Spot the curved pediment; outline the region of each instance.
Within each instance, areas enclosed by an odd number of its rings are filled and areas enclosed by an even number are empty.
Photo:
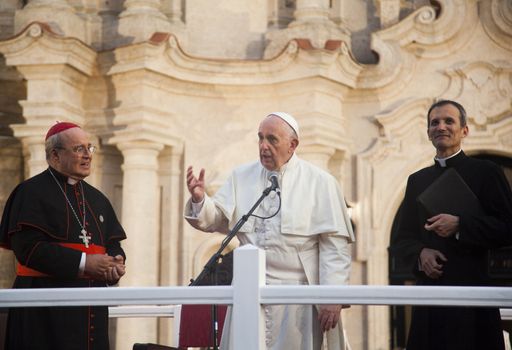
[[[5,54],[7,65],[14,66],[56,64],[66,64],[89,76],[93,75],[96,71],[96,52],[91,48],[78,39],[68,37],[64,37],[54,32],[48,24],[40,22],[33,22],[28,25],[17,35],[9,39],[0,42],[0,53]]]
[[[362,67],[353,60],[345,43],[340,41],[327,41],[323,49],[317,49],[312,46],[308,39],[292,39],[278,55],[270,59],[256,60],[226,59],[214,59],[191,56],[182,49],[176,36],[168,33],[155,33],[149,41],[141,43],[117,48],[112,52],[104,52],[100,61],[103,70],[109,75],[118,74],[144,68],[183,81],[189,81],[201,84],[212,84],[238,86],[255,86],[268,84],[283,83],[294,80],[311,78],[319,76],[350,87],[354,87]]]

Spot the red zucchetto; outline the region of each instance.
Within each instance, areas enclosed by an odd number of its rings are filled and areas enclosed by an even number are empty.
[[[58,122],[50,128],[47,133],[45,139],[45,141],[50,137],[52,136],[68,129],[77,127],[80,128],[80,126],[70,122]]]

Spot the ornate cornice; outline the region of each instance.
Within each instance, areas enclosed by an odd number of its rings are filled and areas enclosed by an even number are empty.
[[[202,84],[215,84],[221,86],[229,86],[250,87],[254,86],[281,83],[316,77],[322,77],[342,84],[346,86],[355,87],[357,77],[362,67],[352,59],[345,43],[341,41],[327,41],[324,48],[320,49],[314,48],[308,39],[297,39],[291,40],[283,51],[274,58],[259,60],[209,59],[191,56],[184,52],[180,46],[178,40],[174,35],[166,33],[155,33],[151,40],[141,43],[117,48],[113,51],[102,53],[100,61],[102,71],[109,75],[121,74],[139,69],[147,69],[178,80]]]
[[[110,75],[122,73],[142,68],[150,69],[185,80],[201,83],[206,80],[210,82],[224,78],[231,78],[237,74],[241,83],[243,80],[243,76],[252,77],[257,74],[268,72],[274,74],[290,65],[299,50],[299,45],[293,40],[279,57],[271,60],[247,60],[225,59],[206,59],[189,55],[184,52],[175,36],[167,33],[155,33],[149,41],[138,44],[121,47],[115,50],[115,64],[106,72]],[[166,72],[169,67],[173,70]]]
[[[182,135],[176,135],[177,128],[170,121],[172,118],[172,114],[164,112],[158,109],[147,106],[140,103],[116,108],[111,111],[112,115],[111,119],[112,127],[109,133],[102,133],[102,137],[107,144],[115,144],[139,141],[149,142],[174,147],[182,148]]]
[[[62,64],[68,65],[88,76],[95,74],[96,58],[96,52],[91,48],[78,39],[60,36],[53,31],[48,24],[38,22],[33,22],[26,27],[17,35],[9,39],[0,42],[0,53],[5,54],[7,66],[36,66]]]

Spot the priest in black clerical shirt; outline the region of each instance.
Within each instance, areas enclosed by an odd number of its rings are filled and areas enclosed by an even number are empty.
[[[88,135],[76,124],[63,122],[54,125],[46,135],[46,157],[50,168],[23,182],[14,189],[6,204],[0,226],[0,246],[13,250],[17,260],[15,288],[44,288],[103,287],[116,283],[125,273],[125,255],[120,243],[126,236],[108,199],[99,191],[82,180],[89,175],[94,147],[90,143]],[[78,307],[13,308],[9,309],[5,350],[91,350],[109,349],[108,332],[108,308],[104,306],[82,306]]]
[[[396,237],[391,243],[391,250],[400,258],[409,263],[415,274],[418,285],[461,286],[488,286],[486,253],[488,249],[512,244],[512,196],[510,188],[502,170],[492,162],[467,157],[461,149],[461,142],[468,134],[465,109],[455,101],[443,100],[433,104],[428,112],[428,136],[437,151],[434,164],[409,176]],[[497,308],[444,307],[414,307],[406,350],[504,350],[504,342],[499,311]],[[454,169],[476,196],[483,211],[479,213],[469,212],[462,201],[452,213],[441,212],[429,217],[417,199],[430,185],[450,168]]]

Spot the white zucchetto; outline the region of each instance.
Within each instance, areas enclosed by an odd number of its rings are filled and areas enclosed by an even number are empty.
[[[298,138],[299,136],[299,127],[298,123],[294,117],[287,113],[283,112],[272,112],[266,117],[272,116],[276,116],[280,118],[286,122],[295,132]]]

